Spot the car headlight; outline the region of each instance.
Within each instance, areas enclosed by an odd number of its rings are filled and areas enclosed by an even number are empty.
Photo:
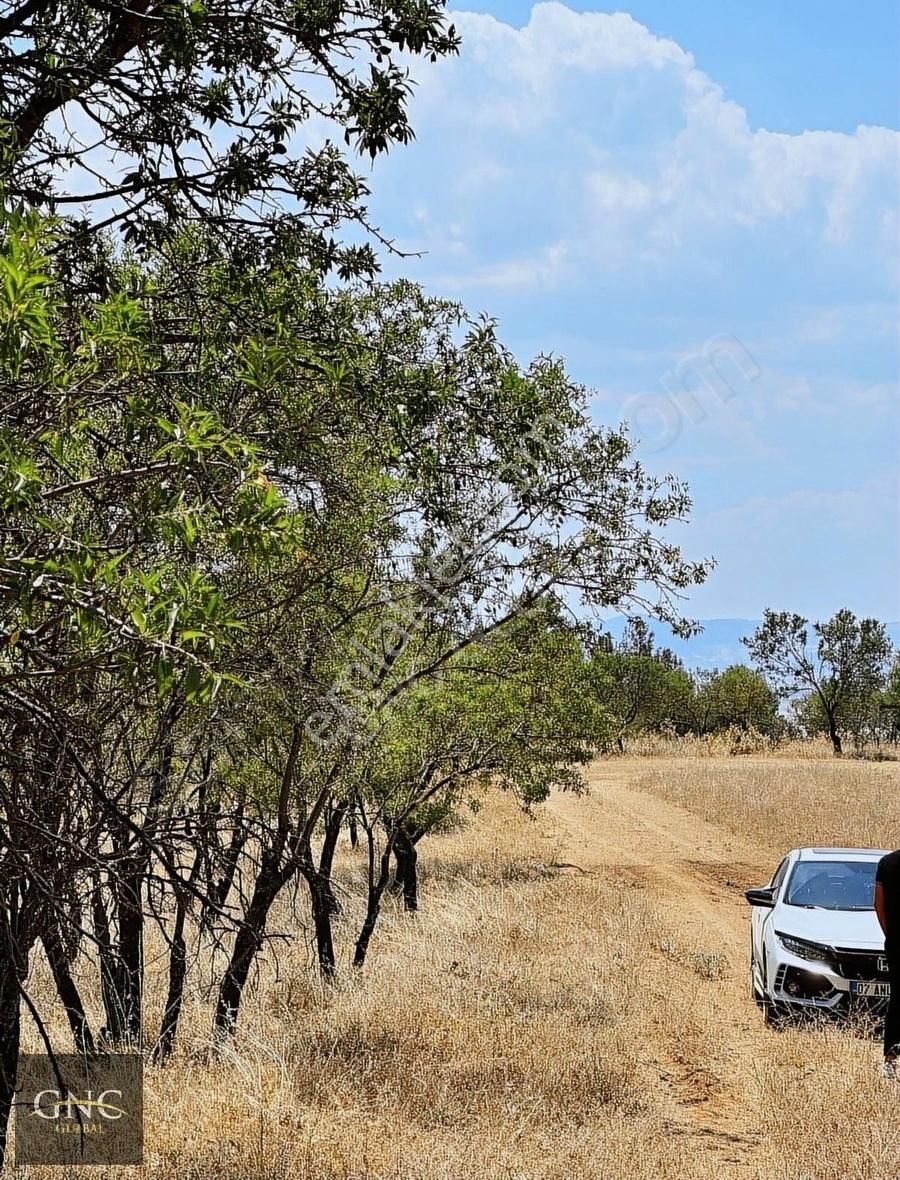
[[[791,953],[806,960],[825,962],[831,961],[832,955],[831,949],[822,945],[776,931],[776,936],[783,947]]]

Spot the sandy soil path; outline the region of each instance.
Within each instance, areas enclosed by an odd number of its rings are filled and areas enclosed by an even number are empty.
[[[759,1175],[754,1157],[761,1138],[754,1074],[768,1034],[749,994],[747,982],[749,911],[742,890],[767,879],[775,864],[771,851],[735,836],[687,811],[638,789],[634,784],[647,765],[623,761],[596,765],[589,774],[590,793],[584,796],[556,795],[549,805],[564,830],[564,863],[619,879],[624,887],[645,889],[648,902],[661,917],[660,942],[650,950],[653,958],[678,957],[680,945],[701,970],[707,954],[718,985],[704,988],[702,1004],[697,999],[697,974],[690,969],[690,958],[682,971],[648,969],[650,1020],[645,1062],[674,1099],[670,1133],[681,1137],[686,1159],[694,1160],[691,1172],[739,1178]]]

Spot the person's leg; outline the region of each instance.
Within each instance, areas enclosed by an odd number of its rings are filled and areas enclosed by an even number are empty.
[[[894,1060],[900,1057],[900,952],[892,950],[888,955],[890,978],[891,993],[885,1020],[884,1035],[884,1054],[886,1060]]]

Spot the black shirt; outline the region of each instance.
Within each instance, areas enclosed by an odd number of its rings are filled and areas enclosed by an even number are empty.
[[[876,872],[876,882],[880,882],[883,887],[888,928],[887,942],[895,946],[900,946],[900,849],[884,856],[879,862]]]

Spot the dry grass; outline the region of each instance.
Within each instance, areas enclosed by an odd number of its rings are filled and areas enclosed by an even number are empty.
[[[185,1180],[554,1180],[608,1176],[629,1180],[721,1180],[730,1176],[774,1180],[891,1180],[900,1174],[897,1099],[875,1075],[872,1043],[843,1029],[767,1031],[744,993],[743,928],[730,940],[640,873],[621,868],[559,869],[568,835],[553,813],[529,821],[505,798],[493,798],[468,828],[426,846],[422,912],[413,919],[389,905],[364,975],[343,974],[335,988],[320,987],[311,973],[305,931],[286,909],[280,918],[297,936],[266,963],[246,1006],[234,1051],[223,1061],[208,1056],[209,998],[198,991],[187,1008],[182,1046],[172,1066],[146,1071],[146,1177]],[[804,823],[800,815],[778,820],[783,807],[811,818],[816,838],[869,839],[892,796],[888,767],[871,766],[692,762],[634,766],[647,788],[738,829],[751,823],[776,845]],[[348,918],[359,902],[353,858],[342,850],[341,879]],[[21,1168],[22,1180],[61,1180],[65,1172]],[[59,1044],[66,1045],[64,1018],[56,1010],[50,1025]],[[161,979],[151,979],[150,1005],[161,1003]],[[33,985],[46,1001],[50,994],[39,970]],[[101,1173],[80,1167],[71,1180],[86,1180]]]
[[[694,758],[673,759],[638,776],[639,787],[697,813],[737,835],[770,846],[776,857],[794,845],[893,846],[900,844],[900,766],[890,762],[873,763],[843,759],[787,761],[780,758],[745,758],[740,759],[698,760]]]
[[[815,1033],[815,1056],[810,1056],[810,1033],[771,1034],[758,1068],[758,1081],[762,1102],[762,1122],[767,1162],[762,1175],[769,1180],[894,1180],[900,1173],[900,1131],[898,1121],[898,1094],[875,1078],[871,1056],[860,1051],[859,1040],[827,1024]]]
[[[190,1180],[381,1178],[555,1177],[597,1174],[606,1158],[625,1158],[653,1140],[661,1145],[633,1167],[635,1179],[682,1174],[666,1155],[658,1111],[646,1103],[646,1085],[630,1044],[641,1032],[641,949],[649,939],[653,917],[640,896],[548,867],[557,856],[557,834],[549,817],[529,821],[505,798],[492,799],[470,830],[433,842],[423,883],[425,907],[415,919],[390,906],[378,933],[369,970],[357,979],[347,971],[333,989],[315,983],[302,936],[268,968],[242,1014],[242,1030],[228,1061],[208,1063],[209,1004],[197,995],[187,1016],[183,1047],[173,1066],[146,1072],[146,1174]],[[345,907],[355,909],[346,849],[343,867]],[[66,1026],[57,1011],[50,1027],[63,1044]],[[159,980],[151,981],[151,1004],[160,996]],[[46,979],[39,980],[38,991],[49,1001]]]
[[[702,736],[687,734],[682,736],[648,732],[626,739],[625,757],[642,757],[684,759],[719,758],[740,755],[753,755],[793,762],[830,760],[833,756],[831,742],[824,736],[808,739],[781,740],[775,744],[762,733],[732,728]],[[872,742],[855,747],[848,742],[844,757],[854,760],[896,762],[900,757],[900,748],[894,744],[879,744]]]

